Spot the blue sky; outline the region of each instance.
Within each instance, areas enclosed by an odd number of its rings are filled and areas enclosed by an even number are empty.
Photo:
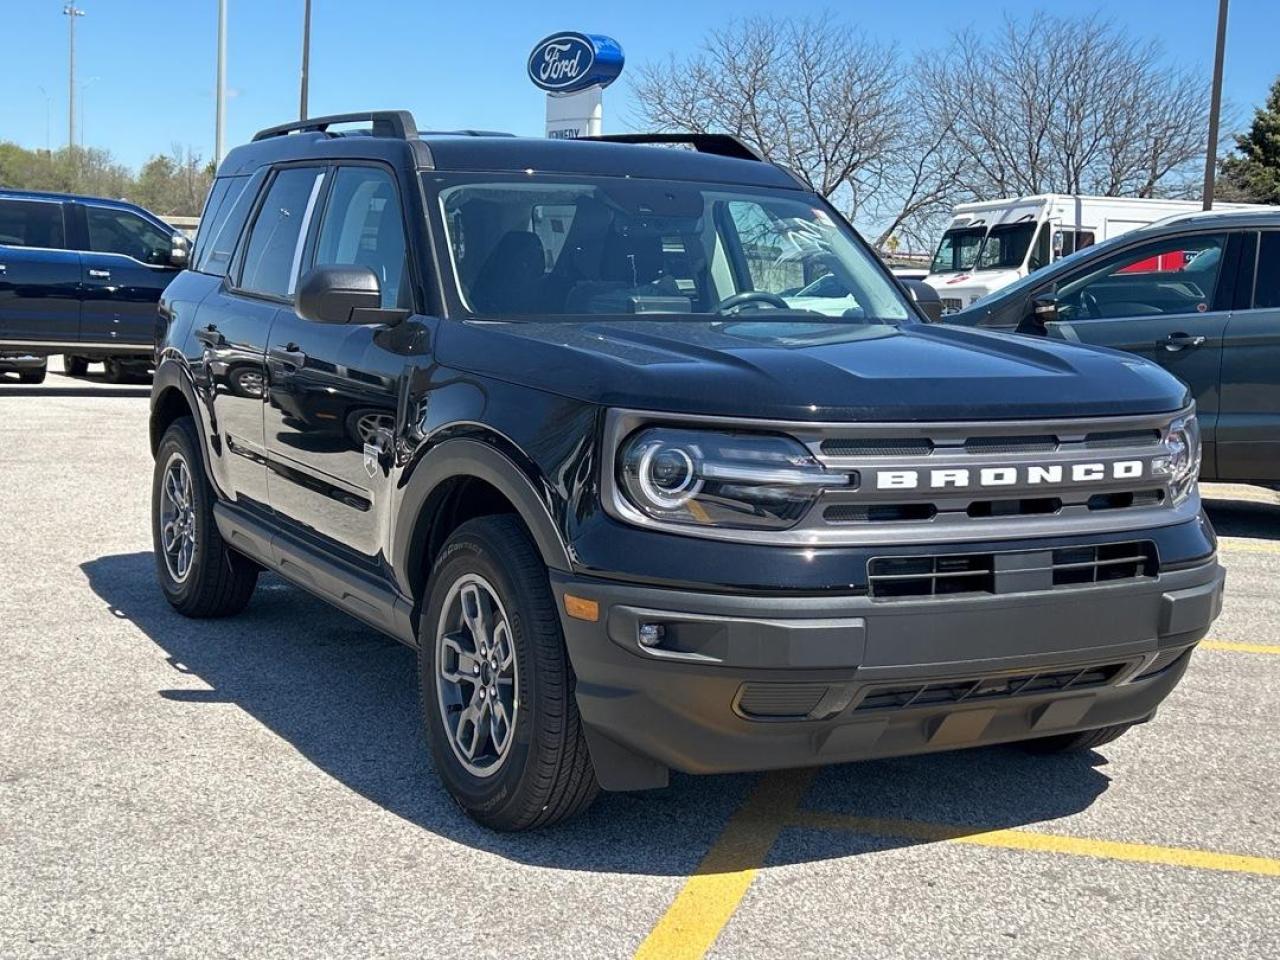
[[[895,42],[906,52],[936,48],[958,27],[990,28],[998,22],[1001,5],[909,0],[899,3],[872,0],[761,2],[754,0],[641,0],[632,3],[566,2],[547,4],[485,0],[442,3],[400,0],[313,0],[311,114],[375,107],[409,107],[425,128],[475,127],[541,135],[544,99],[523,74],[531,45],[548,33],[569,28],[610,34],[621,42],[630,66],[694,49],[705,32],[738,15],[834,10],[878,40]],[[209,157],[213,148],[216,0],[77,0],[87,15],[77,21],[77,64],[85,144],[106,147],[131,166],[179,142]],[[35,148],[46,145],[46,126],[55,148],[67,137],[67,18],[61,15],[62,0],[0,0],[4,54],[0,61],[0,138]],[[302,0],[229,0],[227,146],[246,140],[255,129],[296,117]],[[1280,69],[1280,4],[1275,0],[1231,0],[1224,94],[1246,120]],[[1210,75],[1217,0],[1128,0],[1094,6],[1140,37],[1158,38],[1171,58]],[[605,129],[628,128],[627,71],[605,94]],[[1032,5],[1010,2],[1003,9],[1028,12]]]

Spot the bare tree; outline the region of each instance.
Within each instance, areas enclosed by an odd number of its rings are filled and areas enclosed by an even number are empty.
[[[876,200],[885,183],[883,163],[906,133],[897,75],[898,57],[894,47],[880,46],[828,15],[819,18],[782,20],[758,18],[736,21],[708,36],[700,51],[687,58],[643,65],[633,86],[637,124],[652,129],[734,133],[774,160],[787,166],[822,195],[831,198],[851,216]]]
[[[1209,95],[1208,84],[1193,73],[1165,65],[1158,43],[1137,41],[1099,17],[1068,19],[1038,13],[1023,22],[1008,17],[999,33],[987,38],[968,30],[955,36],[945,55],[920,67],[936,108],[953,119],[956,142],[965,157],[958,176],[959,186],[978,197],[1014,196],[1049,192],[1149,196],[1186,193],[1204,155]]]

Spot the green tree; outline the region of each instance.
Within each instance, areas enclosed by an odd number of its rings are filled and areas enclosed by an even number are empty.
[[[1280,77],[1271,86],[1265,105],[1257,109],[1248,132],[1235,136],[1237,155],[1226,157],[1221,165],[1221,171],[1232,196],[1259,203],[1280,204]]]

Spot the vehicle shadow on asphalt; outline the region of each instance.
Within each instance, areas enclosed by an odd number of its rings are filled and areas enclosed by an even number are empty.
[[[1204,501],[1205,509],[1217,533],[1222,536],[1262,539],[1280,540],[1280,504],[1262,503],[1249,500],[1214,499]]]
[[[632,794],[603,794],[585,815],[565,825],[534,833],[504,836],[478,827],[457,809],[435,777],[420,728],[415,653],[274,576],[264,576],[248,609],[234,619],[193,621],[172,612],[155,583],[153,554],[142,552],[100,557],[81,565],[91,588],[116,616],[129,620],[166,653],[174,671],[174,686],[158,694],[176,702],[235,704],[291,745],[320,770],[387,810],[432,833],[526,864],[574,870],[678,876],[692,872],[758,778],[753,775],[702,777],[675,775],[666,790]],[[1073,814],[1089,806],[1108,786],[1099,753],[1038,758],[1015,748],[996,748],[830,767],[819,774],[801,806],[853,815],[972,825],[976,830],[1012,827]],[[832,835],[777,846],[769,862],[809,861],[910,845],[919,841]]]

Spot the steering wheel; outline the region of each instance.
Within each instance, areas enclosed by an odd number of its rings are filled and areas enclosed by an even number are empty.
[[[725,298],[716,305],[714,313],[727,313],[736,310],[752,302],[765,303],[778,309],[791,310],[790,304],[780,296],[770,292],[750,290],[737,293]]]

